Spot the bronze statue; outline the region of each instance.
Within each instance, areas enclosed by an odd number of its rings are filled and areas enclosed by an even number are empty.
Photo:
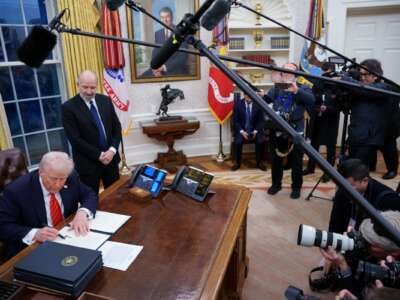
[[[162,102],[161,100],[160,106],[158,110],[157,115],[160,115],[159,119],[160,121],[164,120],[181,119],[183,118],[180,116],[169,116],[167,112],[168,110],[168,106],[169,104],[174,102],[174,101],[178,96],[182,101],[184,98],[184,94],[182,90],[170,88],[170,86],[168,83],[165,87],[160,89],[162,97]]]

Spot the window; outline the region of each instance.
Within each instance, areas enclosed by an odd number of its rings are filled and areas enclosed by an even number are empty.
[[[51,150],[55,150],[69,152],[68,142],[61,123],[61,107],[64,90],[60,55],[58,49],[54,50],[41,67],[37,69],[30,68],[18,61],[16,50],[24,40],[34,25],[48,24],[47,12],[44,0],[1,0],[0,5],[0,89],[14,146],[20,148],[25,154],[29,166],[33,167],[38,164],[43,154]]]

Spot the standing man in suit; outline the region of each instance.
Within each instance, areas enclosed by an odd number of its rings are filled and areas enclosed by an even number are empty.
[[[152,74],[156,77],[174,75],[186,75],[189,73],[188,62],[188,54],[181,52],[175,52],[167,61],[165,64],[158,69],[152,69]],[[173,11],[168,6],[161,8],[160,13],[160,20],[171,28],[175,28],[175,25],[173,23]],[[170,38],[173,33],[169,30],[165,28],[161,28],[155,32],[155,44],[163,44]],[[152,54],[152,58],[157,54],[160,49],[154,48]],[[187,48],[188,46],[185,42],[180,46],[183,48]]]
[[[74,97],[63,104],[62,109],[62,118],[65,131],[71,145],[76,169],[80,176],[82,182],[92,188],[97,195],[99,190],[100,180],[102,180],[104,188],[106,188],[119,179],[118,163],[121,161],[118,152],[118,148],[121,141],[121,125],[117,116],[112,102],[109,97],[96,93],[98,81],[96,74],[90,71],[84,71],[79,76],[77,84],[79,94]]]
[[[76,213],[74,218],[70,224],[71,228],[79,235],[85,235],[89,229],[88,220],[94,217],[98,201],[97,195],[87,186],[80,182],[79,177],[74,170],[74,163],[65,152],[49,152],[43,156],[39,165],[39,170],[32,172],[20,177],[6,186],[0,204],[0,240],[7,242],[7,257],[11,257],[27,246],[36,241],[41,242],[57,238],[58,230],[53,228],[70,215]]]
[[[241,99],[235,103],[233,113],[233,122],[235,135],[234,139],[236,154],[236,163],[232,166],[232,170],[234,171],[240,168],[241,163],[242,151],[244,141],[255,141],[256,163],[257,167],[265,172],[266,168],[262,162],[262,153],[264,141],[263,133],[264,123],[263,113],[259,107],[254,104],[251,98],[246,95]]]

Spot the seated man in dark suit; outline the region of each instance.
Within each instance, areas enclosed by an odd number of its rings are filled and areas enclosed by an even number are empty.
[[[236,163],[232,166],[232,170],[234,171],[240,168],[241,162],[242,150],[244,141],[255,141],[255,146],[257,168],[265,171],[266,167],[262,164],[262,154],[264,139],[263,132],[264,122],[263,113],[259,107],[252,102],[251,98],[246,95],[241,99],[235,103],[233,113],[234,139],[236,154]]]
[[[0,240],[7,242],[7,258],[11,257],[27,246],[35,242],[42,242],[55,239],[58,235],[58,230],[54,228],[65,218],[76,212],[76,214],[69,226],[78,234],[85,235],[89,229],[88,219],[93,218],[96,211],[98,199],[92,189],[80,182],[79,177],[74,170],[74,164],[67,154],[62,152],[50,152],[44,155],[39,165],[39,169],[20,177],[6,186],[0,204]]]

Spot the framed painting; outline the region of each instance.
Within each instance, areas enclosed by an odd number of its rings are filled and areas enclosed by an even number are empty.
[[[150,63],[153,57],[158,53],[159,49],[143,46],[129,44],[129,48],[131,69],[131,83],[157,82],[191,80],[195,80],[200,79],[200,57],[181,52],[176,52],[167,60],[165,64],[158,69],[152,69]],[[127,22],[129,38],[158,44],[162,44],[169,39],[172,33],[147,16],[139,12],[133,11],[127,7]],[[142,6],[166,24],[173,28],[183,17],[187,13],[194,13],[199,7],[199,0],[149,0],[147,1],[142,1]],[[181,48],[193,49],[194,48],[183,41]]]

